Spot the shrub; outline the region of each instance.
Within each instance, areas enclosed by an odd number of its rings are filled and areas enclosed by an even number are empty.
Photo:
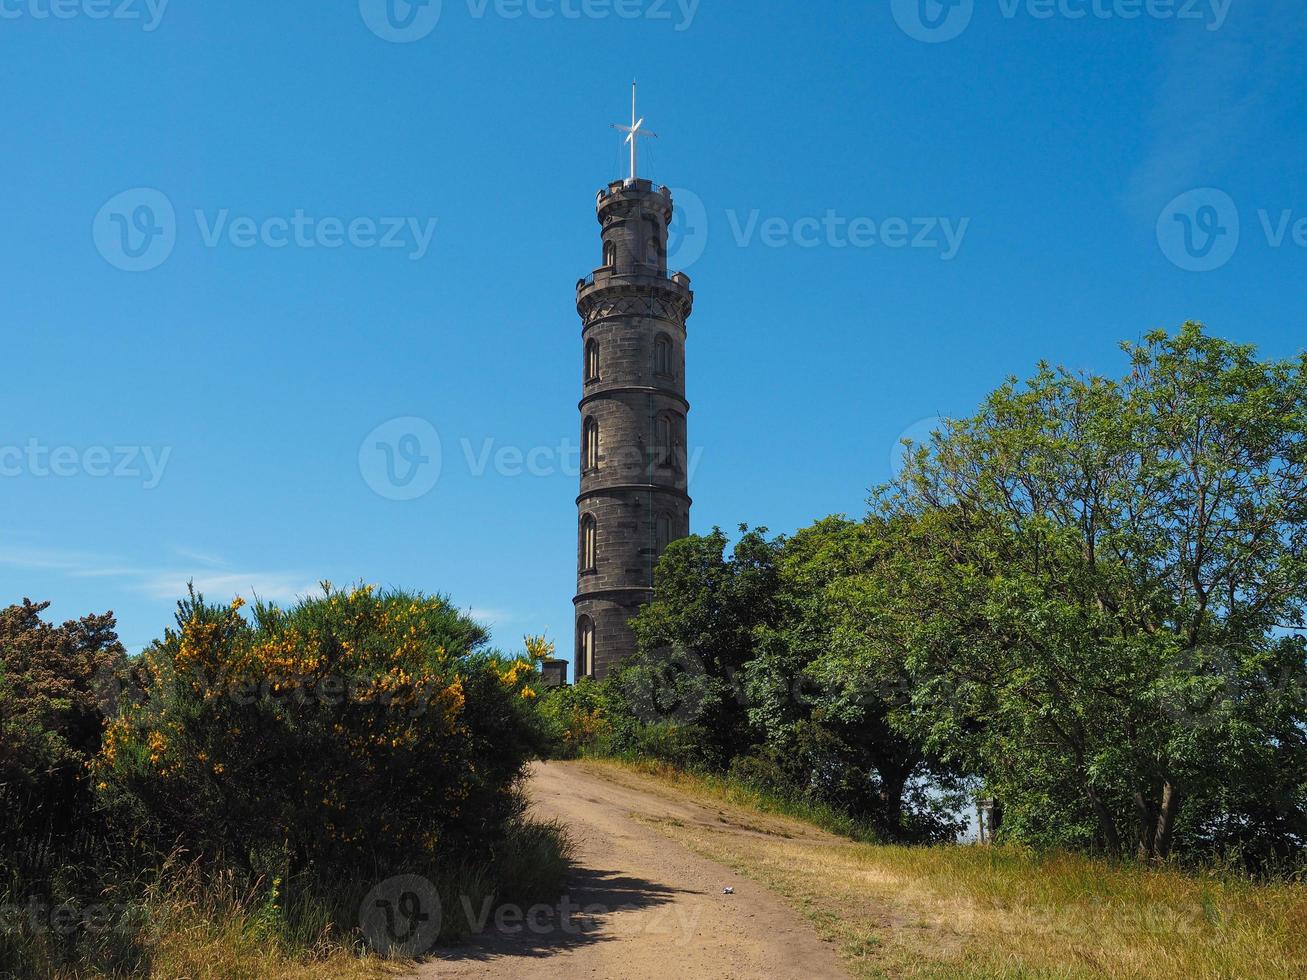
[[[540,701],[540,714],[549,736],[553,755],[560,758],[575,758],[606,741],[611,733],[609,698],[604,683],[582,678],[575,685],[553,688]]]
[[[179,604],[176,627],[129,664],[106,615],[53,628],[39,621],[42,607],[27,602],[0,615],[0,976],[197,975],[373,975],[355,956],[373,936],[363,925],[365,897],[391,877],[427,877],[446,908],[439,939],[459,938],[471,930],[460,909],[557,894],[570,846],[560,826],[525,821],[519,785],[527,761],[545,747],[543,728],[533,706],[540,689],[535,660],[549,652],[544,640],[528,637],[526,655],[510,658],[486,650],[486,631],[441,598],[325,587],[324,594],[285,610],[259,604],[248,619],[241,601],[216,607],[193,593]],[[67,915],[93,917],[63,927]]]
[[[485,631],[442,599],[362,588],[343,591],[326,586],[322,596],[305,600],[289,610],[259,604],[247,622],[239,599],[229,607],[212,606],[194,594],[179,604],[176,626],[144,653],[146,682],[108,731],[97,768],[100,792],[122,820],[130,820],[163,851],[178,844],[198,857],[250,872],[332,876],[349,869],[409,870],[486,857],[522,808],[518,785],[526,763],[544,744],[530,705],[536,674],[528,659],[509,660],[484,652]]]
[[[85,767],[99,749],[105,717],[104,708],[114,680],[125,664],[125,651],[117,639],[113,614],[93,615],[55,627],[40,619],[50,603],[23,602],[0,610],[0,800],[7,800],[0,823],[6,855],[15,852],[15,836],[39,827],[43,834],[66,831],[84,822],[87,801]]]
[[[99,931],[89,939],[83,923],[68,920],[71,914],[117,914],[118,902],[105,897],[120,866],[130,859],[130,841],[105,824],[94,809],[87,768],[100,746],[105,716],[126,661],[112,614],[92,615],[54,627],[41,619],[49,604],[28,601],[0,610],[0,976],[42,976],[84,954],[84,962],[109,973],[127,965],[134,953],[132,939],[112,930]],[[51,928],[53,916],[60,916],[60,928]]]

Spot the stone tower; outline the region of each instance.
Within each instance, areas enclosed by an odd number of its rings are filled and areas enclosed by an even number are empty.
[[[636,648],[628,622],[652,595],[654,565],[668,543],[689,534],[690,499],[687,493],[687,403],[685,396],[685,328],[694,303],[688,275],[667,270],[667,239],[674,206],[669,189],[635,177],[610,184],[597,195],[597,211],[602,237],[602,265],[577,285],[577,308],[582,322],[583,396],[580,402],[582,461],[578,507],[578,585],[575,600],[575,677],[601,677]]]

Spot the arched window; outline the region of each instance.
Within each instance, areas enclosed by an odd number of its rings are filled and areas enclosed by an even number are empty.
[[[594,470],[599,467],[599,424],[595,418],[587,416],[583,424],[583,469],[587,471]]]
[[[659,465],[665,465],[670,459],[673,443],[672,422],[669,416],[665,414],[661,414],[656,417],[655,424],[654,453]]]
[[[684,418],[675,413],[667,412],[658,415],[655,420],[654,445],[654,455],[655,465],[675,467],[679,471],[684,469],[685,464],[684,435]]]
[[[578,619],[577,628],[576,651],[576,676],[578,680],[584,677],[593,677],[595,669],[594,655],[595,637],[595,630],[593,620],[583,615]]]
[[[603,265],[610,268],[616,266],[616,246],[614,242],[610,241],[605,241],[603,248]]]
[[[661,265],[661,250],[660,243],[657,237],[653,237],[649,241],[647,248],[647,263],[656,267]]]
[[[587,382],[599,380],[599,344],[597,340],[591,339],[585,344],[585,365],[584,378]]]
[[[587,514],[582,517],[581,524],[580,545],[581,571],[586,572],[595,571],[597,566],[597,523],[593,515]]]
[[[654,353],[654,366],[655,374],[667,376],[672,375],[671,362],[671,340],[664,334],[659,334],[655,340]]]
[[[660,557],[671,542],[672,532],[672,516],[662,511],[656,517],[656,553]]]

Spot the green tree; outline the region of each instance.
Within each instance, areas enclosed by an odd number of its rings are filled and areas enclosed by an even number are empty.
[[[22,796],[23,806],[5,805],[6,819],[45,829],[69,828],[86,818],[86,766],[99,749],[105,720],[127,660],[116,634],[113,614],[92,615],[54,627],[40,617],[50,604],[25,601],[0,611],[0,794],[12,801]]]
[[[860,605],[866,642],[844,669],[906,665],[912,694],[897,723],[984,775],[1004,803],[1012,831],[1028,838],[1125,850],[1127,838],[1141,857],[1165,858],[1179,839],[1190,847],[1237,847],[1261,856],[1303,845],[1307,752],[1304,742],[1304,603],[1307,599],[1307,359],[1260,361],[1254,349],[1219,340],[1191,322],[1174,335],[1151,333],[1141,345],[1126,345],[1132,369],[1123,379],[1079,375],[1044,365],[1026,383],[1008,380],[971,419],[950,422],[911,455],[899,481],[873,497],[874,511],[897,529],[901,545]]]
[[[952,776],[943,769],[931,767],[919,741],[889,726],[888,710],[903,677],[814,670],[838,640],[833,609],[847,583],[876,566],[886,545],[874,526],[832,517],[789,538],[768,538],[765,529],[741,528],[742,536],[731,550],[722,531],[674,543],[657,567],[654,599],[634,622],[640,650],[607,687],[621,695],[606,706],[614,741],[637,750],[672,756],[672,761],[725,769],[779,792],[827,803],[872,825],[884,838],[920,841],[952,837],[957,828],[950,815]],[[627,713],[654,725],[631,730],[624,721]]]
[[[856,647],[865,641],[865,634],[850,622],[849,611],[863,608],[866,584],[877,582],[897,543],[881,521],[856,522],[833,515],[785,539],[779,562],[778,614],[774,623],[756,629],[757,654],[747,667],[750,721],[764,734],[767,753],[794,783],[821,799],[869,821],[887,839],[918,841],[952,839],[956,834],[957,780],[951,771],[929,755],[919,737],[893,728],[890,716],[906,685],[904,672],[881,660],[877,671],[828,669],[859,657]]]
[[[132,828],[111,827],[97,809],[88,769],[101,744],[104,727],[125,669],[126,655],[117,638],[113,614],[93,615],[54,626],[41,618],[49,604],[26,601],[0,610],[0,919],[0,976],[53,975],[53,964],[62,964],[77,940],[75,934],[45,928],[36,915],[16,915],[14,910],[35,905],[84,907],[102,901],[116,866],[132,858]],[[98,964],[105,976],[125,966],[114,959],[121,950],[115,943],[104,943]]]
[[[727,538],[720,528],[705,536],[693,536],[671,543],[656,568],[654,599],[632,621],[639,652],[621,670],[618,682],[636,716],[647,723],[670,722],[702,729],[703,762],[722,767],[751,744],[742,673],[755,652],[754,630],[776,619],[778,575],[776,565],[780,543],[767,540],[766,529],[741,527],[741,537],[727,557]]]

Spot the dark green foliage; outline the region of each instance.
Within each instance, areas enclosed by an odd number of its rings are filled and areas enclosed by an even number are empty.
[[[878,521],[855,522],[831,516],[785,540],[780,562],[779,616],[776,627],[758,631],[760,657],[749,666],[747,690],[753,723],[767,733],[766,749],[799,775],[805,774],[808,791],[824,802],[837,806],[872,824],[885,839],[919,842],[950,839],[960,830],[956,814],[960,804],[956,774],[916,738],[898,731],[890,722],[890,713],[904,695],[905,676],[900,666],[886,660],[878,671],[848,673],[826,669],[831,651],[855,649],[862,640],[857,630],[848,630],[845,615],[850,597],[865,579],[879,575],[893,542]]]
[[[740,694],[746,667],[754,655],[754,632],[775,620],[778,577],[776,562],[780,544],[766,539],[766,529],[741,528],[741,537],[728,558],[726,537],[719,529],[706,536],[692,536],[669,545],[656,568],[654,600],[632,622],[640,652],[621,669],[620,686],[635,716],[648,723],[672,723],[697,726],[703,738],[701,754],[707,764],[723,767],[752,744],[746,705]]]
[[[113,889],[138,854],[131,834],[106,823],[96,809],[88,770],[100,748],[103,728],[126,672],[126,655],[117,638],[112,614],[89,616],[54,627],[40,617],[49,604],[26,601],[0,611],[0,913],[0,973],[33,974],[37,964],[89,963],[107,971],[126,966],[137,955],[132,938],[116,928],[131,911]],[[77,916],[94,914],[96,928],[88,928]]]
[[[55,627],[42,621],[41,614],[50,604],[25,601],[0,611],[0,796],[12,801],[2,811],[0,831],[7,845],[14,837],[39,828],[43,835],[71,830],[85,813],[86,766],[99,750],[105,718],[126,665],[125,651],[117,639],[113,614],[90,616]]]
[[[722,531],[673,543],[658,565],[654,599],[633,622],[640,652],[607,680],[606,715],[610,728],[597,743],[620,754],[637,754],[712,773],[731,773],[777,796],[805,800],[840,811],[887,839],[918,841],[945,839],[957,832],[953,775],[939,765],[932,768],[922,747],[887,724],[887,699],[896,689],[877,678],[835,679],[812,671],[833,643],[833,589],[873,560],[876,541],[862,526],[834,517],[789,539],[768,539],[765,529],[741,528],[741,537],[729,554]]]

